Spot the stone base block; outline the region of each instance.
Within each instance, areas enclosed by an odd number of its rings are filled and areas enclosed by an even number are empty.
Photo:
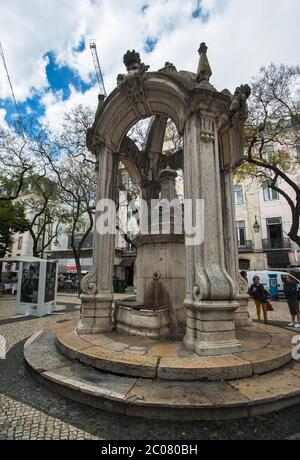
[[[187,323],[186,334],[184,338],[184,343],[187,349],[195,352],[201,356],[214,356],[235,353],[241,351],[241,345],[236,338],[235,323],[235,312],[239,307],[239,303],[232,301],[204,301],[196,302],[186,301],[185,306],[187,318]]]
[[[236,309],[235,316],[235,323],[236,327],[247,327],[252,325],[252,320],[249,313],[248,308],[248,299],[249,301],[248,295],[245,299],[245,297],[241,297],[241,298],[237,300],[240,306],[239,307],[237,311]]]
[[[166,307],[161,307],[149,309],[143,308],[137,308],[129,306],[127,301],[126,305],[119,303],[116,304],[115,318],[116,322],[116,328],[118,332],[131,336],[144,337],[155,339],[159,339],[168,336],[170,331],[169,326],[170,321],[169,318],[169,309]]]
[[[77,330],[78,335],[98,334],[107,332],[111,332],[113,328],[112,315],[112,307],[113,295],[99,295],[91,296],[81,295],[81,318],[76,330]]]

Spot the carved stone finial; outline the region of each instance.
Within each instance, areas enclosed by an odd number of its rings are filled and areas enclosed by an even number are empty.
[[[166,72],[177,73],[177,70],[173,63],[171,63],[167,61],[165,64],[165,66],[161,69],[158,71],[162,72]]]
[[[207,56],[207,51],[208,49],[205,43],[201,43],[200,45],[199,52],[198,50],[200,57],[199,64],[197,74],[197,81],[200,83],[204,81],[209,82],[211,75],[212,77],[212,72]]]
[[[231,114],[234,114],[240,110],[242,110],[246,111],[247,105],[247,99],[250,97],[251,93],[251,89],[249,85],[245,84],[246,85],[241,85],[240,87],[236,88],[232,101],[230,109]]]
[[[129,49],[124,56],[123,61],[125,65],[128,72],[138,70],[142,70],[146,71],[150,68],[147,66],[143,63],[142,64],[141,59],[139,53],[134,50],[130,51]]]
[[[129,49],[125,54],[123,58],[123,61],[126,67],[127,71],[127,75],[119,74],[117,78],[117,83],[119,87],[120,87],[127,78],[129,76],[136,76],[134,75],[142,76],[148,71],[149,67],[149,66],[141,62],[141,59],[139,53],[134,50],[130,51]]]
[[[199,55],[203,54],[201,53],[207,54],[208,48],[204,42],[203,41],[200,45],[198,52],[199,52]]]

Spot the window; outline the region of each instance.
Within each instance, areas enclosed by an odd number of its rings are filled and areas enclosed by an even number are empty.
[[[250,268],[250,261],[247,259],[239,259],[239,269],[242,270],[249,270]]]
[[[263,190],[264,197],[264,201],[272,201],[279,200],[279,193],[275,190],[271,189],[269,186],[265,186]]]
[[[234,188],[235,201],[235,205],[242,205],[244,201],[243,198],[243,186],[241,185],[236,185]]]
[[[18,244],[17,249],[20,250],[22,249],[23,239],[23,237],[19,237],[18,242]]]
[[[237,231],[237,235],[238,245],[241,246],[245,246],[246,244],[246,228],[245,221],[237,221],[236,224]]]
[[[267,162],[271,162],[274,157],[274,147],[269,145],[267,146],[265,146],[262,151],[262,158]]]

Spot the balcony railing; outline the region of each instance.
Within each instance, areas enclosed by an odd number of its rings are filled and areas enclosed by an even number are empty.
[[[253,251],[253,242],[250,240],[248,240],[243,242],[238,242],[238,248],[239,252],[246,252]]]
[[[264,250],[290,250],[291,248],[291,240],[288,238],[277,238],[273,239],[263,239],[262,241]]]
[[[136,255],[136,248],[132,246],[132,247],[123,248],[122,250],[123,254],[123,255],[132,256]]]

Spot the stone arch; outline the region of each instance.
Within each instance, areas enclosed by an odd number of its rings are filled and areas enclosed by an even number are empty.
[[[154,72],[141,76],[137,74],[126,78],[125,82],[110,95],[98,111],[93,128],[93,132],[112,152],[117,153],[120,151],[121,145],[126,135],[132,126],[142,119],[155,115],[172,119],[176,126],[179,133],[183,134],[185,123],[190,111],[188,101],[188,82],[184,85],[184,80],[167,72]]]

